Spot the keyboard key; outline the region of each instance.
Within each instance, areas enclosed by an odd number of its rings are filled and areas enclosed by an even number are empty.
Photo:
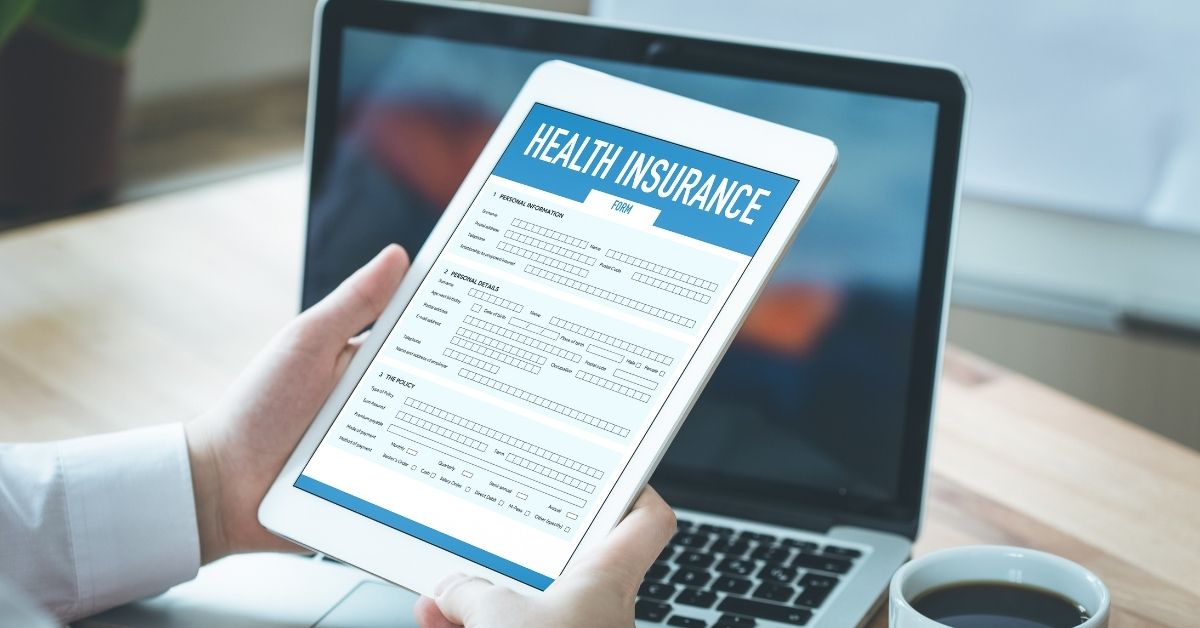
[[[708,534],[703,533],[681,532],[677,532],[671,540],[670,544],[693,548],[701,548],[708,544],[710,538]]]
[[[789,584],[794,581],[798,573],[796,569],[787,566],[767,564],[763,567],[758,576],[761,580],[782,584]]]
[[[786,562],[791,554],[791,550],[777,546],[769,545],[761,545],[750,554],[751,559],[762,560],[768,563],[779,564]]]
[[[802,577],[799,584],[805,587],[816,587],[832,589],[840,580],[837,576],[833,576],[811,573]]]
[[[781,541],[783,545],[805,551],[814,552],[819,548],[818,544],[814,542],[788,538]]]
[[[668,545],[663,548],[656,560],[659,562],[669,562],[676,553],[678,548]]]
[[[731,557],[739,557],[744,555],[750,548],[750,544],[744,541],[734,541],[726,539],[718,539],[712,546],[709,551],[716,553],[721,553]]]
[[[706,628],[707,624],[704,620],[697,619],[678,615],[674,615],[667,621],[667,625],[685,628]]]
[[[714,592],[710,591],[684,587],[674,602],[679,604],[693,606],[703,608],[711,608],[716,601],[717,596]]]
[[[793,587],[769,582],[764,582],[752,593],[753,597],[774,601],[783,602],[787,602],[794,596],[796,591]]]
[[[693,527],[693,523],[691,521],[677,518],[677,530],[685,530]]]
[[[677,590],[675,586],[669,584],[658,582],[643,582],[638,592],[638,597],[664,601],[670,600]]]
[[[711,577],[708,571],[682,567],[675,572],[670,581],[673,583],[696,587],[703,587],[708,583]]]
[[[709,554],[692,551],[685,551],[678,556],[675,562],[679,565],[687,567],[700,568],[707,568],[713,564],[715,557]]]
[[[838,581],[837,577],[819,575],[810,573],[801,578],[800,585],[804,588],[794,602],[795,604],[812,608],[817,608],[826,600]]]
[[[670,566],[666,564],[655,562],[648,570],[644,579],[651,580],[661,580],[667,577],[670,572]]]
[[[829,545],[824,548],[824,553],[834,555],[851,558],[861,557],[862,553],[860,550],[850,548],[846,548],[832,545]]]
[[[841,558],[800,553],[791,561],[791,566],[840,574],[845,574],[850,570],[852,565],[850,561]]]
[[[718,572],[726,574],[731,574],[741,576],[747,576],[752,574],[757,569],[756,565],[753,561],[738,559],[726,559],[718,563],[714,569]]]
[[[762,543],[775,543],[776,537],[772,535],[763,533],[759,533],[748,531],[742,531],[740,535],[739,535],[741,539],[755,541]]]
[[[753,584],[752,581],[734,576],[719,576],[709,588],[719,591],[742,594],[750,590]]]
[[[657,602],[650,600],[638,600],[635,604],[635,619],[653,622],[662,622],[670,614],[672,607],[668,604]]]
[[[718,621],[714,628],[752,628],[757,625],[756,620],[748,617],[744,617],[733,615],[723,615]]]
[[[729,527],[710,524],[700,524],[698,529],[703,532],[707,532],[723,536],[729,536],[734,534],[734,529]]]
[[[790,607],[761,601],[732,597],[727,597],[718,605],[718,610],[723,612],[741,614],[766,620],[795,625],[804,625],[812,618],[811,610]]]
[[[803,589],[794,602],[794,604],[801,606],[815,609],[821,606],[829,595],[830,589]]]

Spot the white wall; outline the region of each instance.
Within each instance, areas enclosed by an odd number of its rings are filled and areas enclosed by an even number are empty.
[[[131,96],[135,104],[170,96],[182,96],[202,90],[307,74],[313,15],[316,0],[148,0],[144,22],[132,52]],[[585,14],[589,0],[500,0],[496,3]]]

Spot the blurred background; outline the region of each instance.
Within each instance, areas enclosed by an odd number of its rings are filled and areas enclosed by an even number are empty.
[[[740,35],[752,33],[791,44],[846,49],[945,61],[965,70],[973,89],[949,341],[1184,443],[1200,449],[1200,160],[1200,82],[1192,67],[1200,55],[1200,8],[1191,3],[1166,1],[1098,7],[1073,0],[1046,5],[1025,1],[986,4],[928,0],[898,5],[870,0],[823,4],[778,0],[685,3],[669,0],[531,0],[509,4]],[[14,26],[0,32],[0,230],[14,230],[81,212],[301,161],[313,0],[89,0],[0,0],[0,23]]]

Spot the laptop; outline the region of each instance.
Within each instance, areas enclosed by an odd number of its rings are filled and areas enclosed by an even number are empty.
[[[831,138],[840,148],[840,166],[672,445],[651,482],[677,510],[679,531],[646,576],[636,605],[638,626],[851,626],[863,623],[880,603],[892,572],[906,560],[920,528],[932,410],[943,339],[966,94],[957,72],[941,67],[631,27],[566,16],[467,3],[434,4],[377,0],[329,0],[318,10],[309,123],[310,186],[301,306],[310,307],[387,243],[398,242],[416,253],[532,68],[549,59],[561,59]]]

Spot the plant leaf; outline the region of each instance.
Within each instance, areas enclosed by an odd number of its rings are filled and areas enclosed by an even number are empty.
[[[38,26],[59,39],[84,51],[113,58],[120,58],[128,48],[137,29],[143,10],[143,0],[39,0],[30,19]]]
[[[10,35],[23,21],[35,4],[36,0],[0,0],[0,47],[2,47]]]

